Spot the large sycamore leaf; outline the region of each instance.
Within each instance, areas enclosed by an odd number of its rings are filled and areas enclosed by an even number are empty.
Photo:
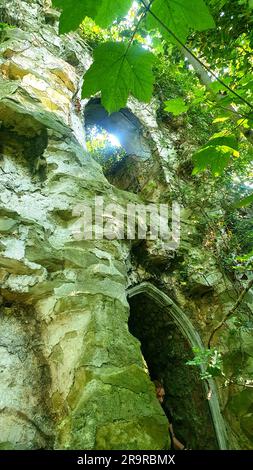
[[[132,4],[132,0],[103,0],[95,18],[94,19],[97,24],[104,28],[109,26],[116,18],[120,17],[125,16],[130,9]]]
[[[60,18],[60,32],[65,33],[72,30],[76,30],[85,17],[87,16],[93,19],[96,23],[102,27],[108,27],[117,17],[126,15],[132,4],[132,0],[53,0],[53,5],[63,11]]]
[[[93,18],[96,16],[98,7],[101,5],[102,0],[53,0],[53,6],[61,9],[62,13],[60,19],[60,33],[65,33],[77,29],[80,24],[86,16]]]
[[[197,174],[202,171],[210,167],[213,175],[217,176],[221,175],[224,170],[229,163],[232,156],[237,157],[239,156],[238,147],[238,142],[236,136],[227,132],[225,129],[224,131],[214,134],[209,140],[206,146],[196,152],[193,156],[193,161],[195,165],[192,174]]]
[[[193,30],[202,31],[215,27],[215,24],[211,14],[208,8],[203,0],[155,0],[151,8],[151,10],[180,40],[185,43],[191,29]],[[163,36],[173,41],[172,37],[158,21],[149,13],[147,20],[147,26],[151,29],[159,29]]]
[[[225,146],[229,147],[234,150],[235,156],[239,156],[236,153],[238,149],[238,142],[237,138],[234,134],[228,133],[229,132],[225,130],[214,134],[210,137],[208,145],[217,146]]]
[[[125,43],[119,43],[110,42],[99,45],[94,52],[94,61],[90,68],[84,77],[84,85],[82,93],[84,99],[101,91],[101,97],[103,105],[109,113],[115,112],[122,108],[126,105],[130,93],[140,101],[149,102],[152,96],[154,76],[153,77],[152,68],[154,61],[154,55],[138,45],[129,45]]]
[[[211,145],[207,147],[200,150],[193,155],[193,161],[195,165],[192,174],[195,175],[206,169],[210,167],[213,176],[218,176],[222,174],[222,173],[229,163],[232,154],[234,150],[229,147],[223,146],[211,146]]]

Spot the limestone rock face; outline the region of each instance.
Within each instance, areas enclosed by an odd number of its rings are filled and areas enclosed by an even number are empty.
[[[177,186],[188,184],[188,195],[193,191],[190,183],[181,182],[174,176],[177,156],[171,133],[156,122],[157,99],[146,107],[130,98],[128,108],[147,133],[141,141],[148,142],[149,157],[140,162],[136,154],[126,161],[126,166],[108,182],[100,167],[87,152],[85,142],[84,110],[75,104],[80,94],[83,77],[92,60],[86,45],[78,34],[58,35],[59,12],[55,11],[48,0],[1,0],[0,21],[13,25],[0,33],[0,353],[0,449],[169,449],[168,421],[158,401],[141,352],[140,343],[129,331],[129,309],[126,288],[147,281],[171,298],[184,312],[196,333],[206,346],[211,331],[235,303],[238,293],[232,281],[223,273],[214,257],[200,241],[195,213],[184,207],[181,212],[181,243],[177,252],[168,252],[160,241],[145,241],[131,244],[124,240],[86,239],[76,236],[77,230],[85,230],[79,210],[83,205],[94,207],[95,197],[103,197],[105,204],[116,203],[124,207],[128,202],[171,203]],[[225,372],[232,383],[225,388],[221,378],[217,377],[218,393],[214,387],[217,413],[221,411],[226,423],[228,437],[227,448],[252,449],[252,393],[235,380],[235,367],[241,379],[252,376],[252,339],[248,331],[242,331],[239,338],[232,318],[216,337],[214,343],[223,351]],[[163,360],[165,369],[175,356],[173,368],[180,353],[180,344],[185,346],[185,354],[180,359],[180,371],[167,370],[166,380],[180,377],[173,387],[184,403],[193,403],[184,388],[184,359],[191,357],[192,352],[181,337],[179,343],[159,352],[158,371]],[[157,348],[180,335],[173,324],[163,324],[164,308],[150,337]],[[184,422],[196,419],[187,430],[186,436],[201,423],[208,422],[211,430],[210,416],[198,420],[190,405],[184,413],[173,396],[178,413],[176,417],[184,439]],[[192,393],[200,411],[209,407],[199,402],[207,399],[196,378]],[[250,293],[238,312],[239,318],[252,309],[252,297]],[[155,303],[144,309],[142,299],[137,309],[145,314],[156,307]],[[159,307],[145,323],[147,331],[159,312]],[[168,335],[159,341],[156,336],[157,330]],[[170,361],[165,358],[174,352]],[[130,179],[134,171],[134,184]]]
[[[129,334],[127,326],[129,310],[125,292],[126,280],[125,259],[128,255],[128,248],[119,242],[77,240],[73,235],[78,218],[71,213],[76,206],[85,202],[93,205],[95,195],[103,196],[108,201],[125,199],[106,180],[99,165],[91,159],[85,149],[84,127],[81,115],[74,106],[74,95],[79,92],[82,74],[92,61],[79,35],[57,36],[57,14],[46,1],[13,1],[3,0],[0,9],[1,19],[14,27],[2,32],[0,48],[0,119],[1,123],[0,200],[0,278],[1,282],[0,347],[1,351],[0,366],[1,377],[0,386],[0,447],[6,449],[65,448],[80,449],[164,449],[168,447],[168,421],[155,397],[154,387],[144,369],[138,341]]]

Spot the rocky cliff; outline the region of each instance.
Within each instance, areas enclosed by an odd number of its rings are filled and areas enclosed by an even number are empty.
[[[1,0],[0,21],[12,26],[0,32],[0,251],[0,351],[0,448],[5,449],[167,449],[169,445],[167,417],[158,402],[141,352],[140,341],[153,343],[164,329],[166,320],[176,359],[180,357],[180,343],[185,350],[181,362],[173,361],[174,373],[167,360],[161,365],[167,352],[167,335],[160,343],[158,374],[172,383],[176,419],[183,438],[191,441],[191,433],[203,424],[196,419],[202,414],[200,398],[206,403],[206,419],[210,426],[210,447],[249,448],[252,442],[252,397],[248,390],[235,385],[217,390],[213,383],[213,416],[209,415],[206,393],[197,377],[189,393],[180,398],[182,389],[193,381],[191,374],[184,384],[185,360],[191,356],[191,349],[179,331],[164,318],[155,302],[145,327],[147,331],[156,323],[155,311],[160,318],[151,334],[142,338],[138,330],[141,320],[129,331],[128,323],[130,307],[127,298],[127,288],[148,281],[167,295],[182,309],[204,344],[212,328],[236,299],[235,288],[205,249],[192,241],[191,216],[185,208],[182,213],[182,241],[177,257],[169,255],[160,243],[135,244],[122,240],[78,240],[74,235],[79,220],[75,210],[81,204],[94,205],[95,196],[103,196],[105,204],[114,202],[124,207],[129,202],[159,202],[164,191],[176,184],[169,168],[177,157],[170,134],[156,124],[155,101],[148,109],[130,99],[129,110],[138,118],[151,150],[151,157],[142,164],[134,157],[131,168],[138,180],[139,194],[123,181],[128,167],[109,184],[100,167],[90,156],[85,147],[84,101],[77,107],[84,72],[91,64],[91,56],[85,43],[77,33],[58,36],[58,14],[46,0]],[[233,362],[239,355],[241,341],[232,343],[228,327],[218,339],[226,355],[228,373],[232,374]],[[242,374],[252,370],[252,343],[246,332],[243,339],[244,359]],[[138,306],[131,304],[131,318],[142,311],[148,315],[145,297]],[[190,394],[196,407],[195,413],[185,409]],[[240,314],[246,315],[251,303],[249,297]],[[221,438],[217,437],[219,425],[224,427]],[[201,436],[194,445],[201,448]],[[189,432],[191,419],[197,421]],[[156,354],[151,346],[147,354]],[[176,409],[178,400],[184,409]],[[184,437],[184,426],[188,426],[188,431]],[[219,420],[213,425],[214,415]],[[182,284],[182,270],[185,276]]]

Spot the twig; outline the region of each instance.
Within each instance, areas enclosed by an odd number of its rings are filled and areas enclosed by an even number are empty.
[[[239,306],[242,302],[245,296],[252,287],[253,285],[253,279],[251,279],[248,284],[242,291],[237,300],[235,304],[224,317],[220,323],[214,328],[209,338],[208,345],[209,350],[211,347],[211,343],[215,334],[234,313],[235,311]]]

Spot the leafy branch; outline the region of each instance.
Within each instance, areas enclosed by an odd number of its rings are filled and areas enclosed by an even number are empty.
[[[87,97],[101,90],[102,102],[109,113],[114,112],[125,106],[130,92],[138,99],[145,102],[149,102],[152,95],[154,77],[152,70],[154,59],[149,51],[141,52],[141,46],[133,45],[134,38],[145,18],[148,29],[158,29],[165,39],[169,38],[179,46],[210,74],[218,82],[234,96],[253,110],[252,104],[234,90],[214,73],[212,69],[203,62],[185,43],[190,29],[201,31],[215,27],[215,23],[206,5],[203,0],[184,0],[183,4],[170,0],[139,0],[144,9],[137,23],[129,42],[123,46],[116,42],[109,42],[101,45],[103,54],[94,52],[94,62],[86,74],[83,96]],[[70,0],[53,0],[54,5],[63,10],[60,20],[60,32],[67,32],[77,28],[86,15],[92,18],[98,25],[105,27],[110,25],[118,17],[126,14],[131,5],[131,0],[83,0],[77,3]],[[106,72],[111,76],[102,84],[100,74]],[[143,63],[145,72],[143,78],[140,75],[140,70]],[[139,55],[138,60],[132,60],[133,55]],[[110,75],[106,62],[112,67]],[[90,76],[94,82],[93,87],[90,82]],[[110,85],[113,78],[113,86]],[[139,86],[135,86],[138,81]]]
[[[230,87],[213,72],[212,69],[199,59],[197,55],[181,41],[179,37],[177,37],[175,33],[152,11],[149,6],[146,5],[144,0],[140,0],[143,5],[149,12],[153,17],[171,36],[174,40],[204,68],[224,87],[231,93],[239,99],[252,109],[253,109],[253,105],[249,102],[246,100]]]
[[[201,380],[207,380],[213,377],[217,376],[221,374],[222,364],[221,354],[215,349],[202,349],[195,347],[197,348],[193,348],[194,358],[186,362],[186,365],[199,367],[203,366],[204,370],[200,374]]]
[[[237,300],[234,306],[229,310],[221,321],[212,331],[208,341],[208,347],[210,350],[213,338],[216,333],[225,323],[235,312],[242,302],[245,296],[248,292],[253,286],[253,279],[251,279],[248,284],[242,291]]]
[[[149,102],[152,96],[154,79],[152,70],[155,58],[151,52],[137,45],[132,44],[136,33],[147,14],[153,11],[153,7],[163,9],[170,5],[175,11],[175,16],[182,26],[183,36],[187,36],[191,28],[203,30],[214,26],[214,22],[210,13],[203,0],[196,0],[193,5],[191,0],[187,0],[181,5],[173,0],[166,0],[166,2],[159,0],[152,0],[147,3],[141,2],[144,7],[144,13],[140,18],[133,34],[128,43],[116,42],[109,42],[98,46],[94,53],[94,61],[85,76],[83,96],[87,97],[101,90],[102,103],[109,113],[114,112],[125,106],[130,93],[141,101]],[[126,14],[132,2],[128,0],[84,0],[78,3],[71,0],[53,0],[54,5],[63,10],[60,20],[60,32],[67,32],[77,28],[86,15],[102,26],[111,24],[117,17]],[[196,25],[196,16],[200,18]],[[150,29],[154,29],[151,23]]]

